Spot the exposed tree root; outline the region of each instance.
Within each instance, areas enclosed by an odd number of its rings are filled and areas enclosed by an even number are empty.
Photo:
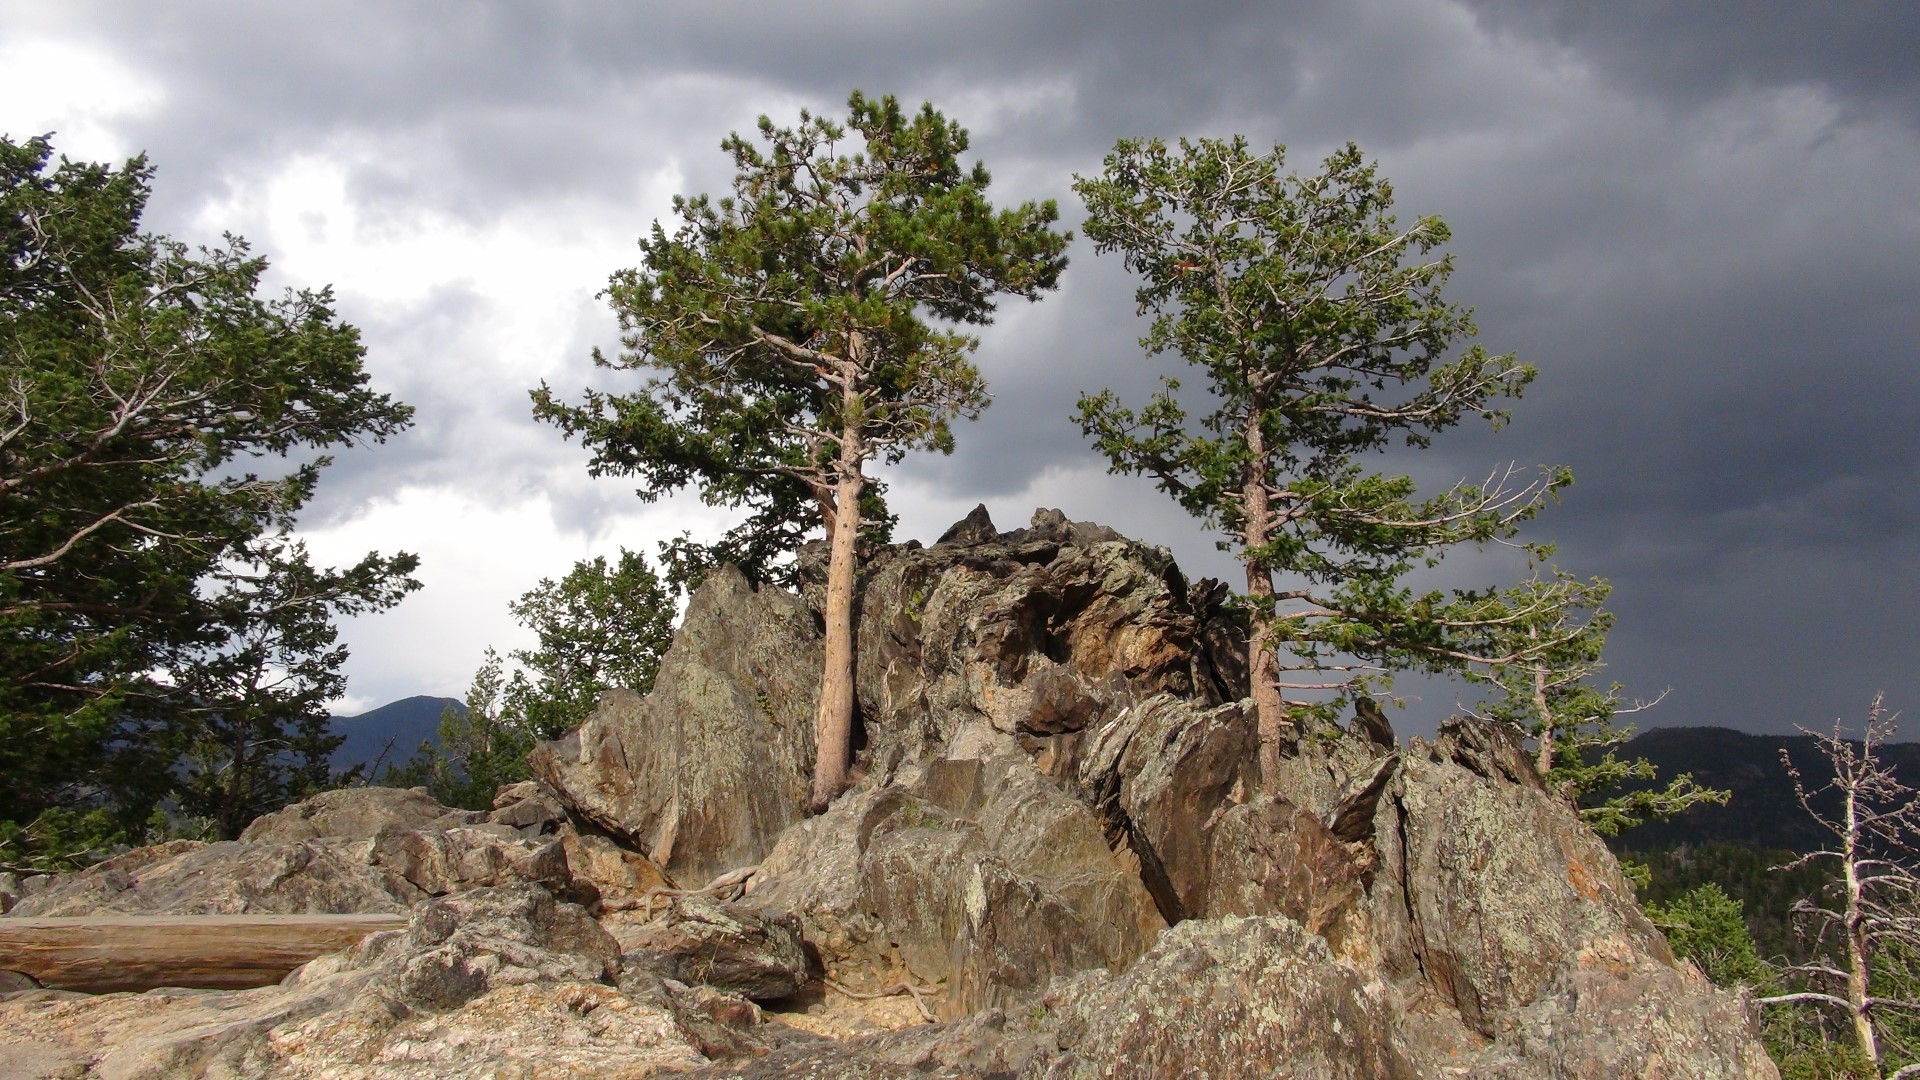
[[[677,897],[711,896],[730,901],[737,900],[744,894],[747,883],[761,869],[758,864],[724,873],[699,889],[682,889],[659,886],[650,889],[639,898],[623,900],[601,901],[600,908],[602,913],[620,912],[644,909],[649,920],[655,917],[655,900],[660,899],[670,900]]]
[[[828,977],[825,981],[827,986],[837,993],[856,1000],[875,1000],[904,994],[911,997],[924,1020],[929,1023],[936,1022],[936,1018],[926,1004],[925,995],[942,993],[943,989],[936,987],[918,987],[907,981],[900,982],[876,991],[866,992],[855,991]]]

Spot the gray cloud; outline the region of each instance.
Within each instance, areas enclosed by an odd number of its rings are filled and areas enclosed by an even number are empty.
[[[1800,84],[1817,85],[1866,110],[1890,110],[1911,124],[1920,120],[1920,10],[1900,0],[1857,0],[1847,3],[1811,4],[1785,0],[1751,0],[1737,5],[1680,3],[1673,0],[1618,0],[1607,4],[1578,0],[1464,0],[1492,28],[1550,39],[1622,79],[1689,102],[1706,97]]]
[[[154,223],[175,233],[210,201],[257,185],[291,155],[321,149],[349,159],[348,196],[366,223],[440,217],[477,227],[563,205],[629,235],[666,207],[635,207],[636,193],[669,176],[679,191],[720,191],[730,178],[717,141],[765,111],[788,123],[802,105],[833,111],[853,86],[932,100],[969,127],[1004,199],[1055,198],[1075,226],[1071,174],[1094,172],[1116,136],[1246,134],[1257,144],[1287,141],[1298,169],[1350,138],[1381,157],[1406,214],[1441,213],[1456,229],[1454,299],[1476,307],[1487,346],[1514,350],[1543,369],[1505,432],[1463,427],[1422,457],[1383,460],[1427,478],[1479,477],[1499,461],[1571,463],[1581,480],[1534,533],[1559,540],[1566,566],[1616,581],[1614,672],[1642,694],[1673,685],[1674,700],[1647,722],[1723,722],[1768,729],[1851,711],[1881,687],[1895,704],[1920,702],[1911,656],[1919,607],[1920,429],[1916,429],[1920,214],[1919,16],[1907,5],[1577,3],[1572,0],[1389,0],[1380,4],[857,2],[799,9],[726,0],[698,5],[154,5],[8,5],[13,31],[94,42],[164,88],[162,106],[123,125],[161,168]],[[543,371],[562,393],[598,379],[585,354],[612,337],[611,318],[582,298],[557,371],[499,359],[479,291],[449,285],[412,304],[381,304],[342,281],[343,312],[366,330],[376,380],[420,409],[417,429],[387,446],[343,454],[314,509],[317,521],[344,521],[401,484],[546,494],[562,529],[584,535],[629,498],[625,484],[586,480],[580,451],[529,419],[524,391]],[[1032,508],[1006,508],[1054,475],[1097,476],[1100,466],[1068,419],[1079,392],[1109,386],[1137,402],[1172,363],[1140,357],[1127,275],[1079,243],[1062,291],[1037,305],[1011,304],[984,334],[979,360],[998,398],[951,458],[913,458],[892,475],[914,521],[987,500],[1010,527]],[[1149,530],[1213,574],[1231,569],[1148,483],[1079,480],[1058,491],[1067,512]],[[1466,558],[1461,575],[1511,573],[1499,558]],[[615,266],[577,267],[584,298]]]

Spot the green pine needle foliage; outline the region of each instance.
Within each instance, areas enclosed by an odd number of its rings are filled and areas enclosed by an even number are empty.
[[[332,638],[332,616],[387,607],[412,587],[413,556],[374,556],[345,571],[314,567],[284,535],[313,493],[333,447],[381,441],[409,425],[411,409],[369,389],[358,331],[336,317],[328,289],[263,294],[265,265],[238,236],[198,249],[139,228],[154,172],[143,156],[117,166],[55,159],[49,140],[0,141],[0,779],[0,867],[39,868],[77,864],[155,835],[156,810],[169,804],[231,836],[248,816],[326,783],[324,702],[345,655]]]

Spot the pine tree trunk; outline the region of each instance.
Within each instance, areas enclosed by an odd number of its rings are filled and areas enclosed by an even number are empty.
[[[820,813],[847,787],[854,705],[854,632],[853,599],[857,566],[857,540],[861,523],[860,500],[864,485],[858,427],[854,423],[844,426],[837,471],[833,525],[829,532],[829,561],[825,608],[825,650],[816,721],[816,757],[809,805],[811,812]]]
[[[1544,661],[1540,661],[1533,670],[1533,696],[1540,724],[1537,759],[1537,770],[1541,778],[1545,779],[1553,766],[1555,735],[1555,719],[1552,713],[1547,684],[1547,671]],[[1529,628],[1529,639],[1538,641],[1538,628]]]
[[[1249,648],[1249,679],[1256,711],[1261,773],[1266,789],[1273,790],[1279,773],[1281,745],[1291,726],[1279,685],[1273,614],[1269,608],[1274,592],[1271,570],[1263,558],[1252,554],[1269,542],[1272,526],[1264,442],[1257,411],[1250,415],[1244,434],[1250,458],[1242,488],[1247,595],[1256,605],[1250,621]]]

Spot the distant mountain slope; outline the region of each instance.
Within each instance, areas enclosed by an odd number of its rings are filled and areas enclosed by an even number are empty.
[[[332,731],[347,738],[329,759],[336,772],[358,765],[372,765],[378,758],[382,768],[403,763],[412,757],[422,741],[437,741],[438,725],[443,710],[447,705],[463,711],[463,704],[455,699],[422,695],[406,698],[351,717],[334,717]]]
[[[1626,851],[1645,851],[1668,848],[1684,843],[1727,843],[1805,851],[1821,845],[1829,836],[1801,809],[1780,759],[1781,750],[1786,747],[1810,790],[1826,784],[1834,774],[1810,736],[1752,735],[1720,727],[1650,728],[1627,742],[1622,757],[1644,757],[1655,765],[1662,780],[1684,772],[1705,786],[1730,790],[1733,796],[1726,806],[1699,806],[1667,822],[1652,822],[1629,831],[1616,846]],[[1897,743],[1884,746],[1884,757],[1907,783],[1920,784],[1920,743]]]

